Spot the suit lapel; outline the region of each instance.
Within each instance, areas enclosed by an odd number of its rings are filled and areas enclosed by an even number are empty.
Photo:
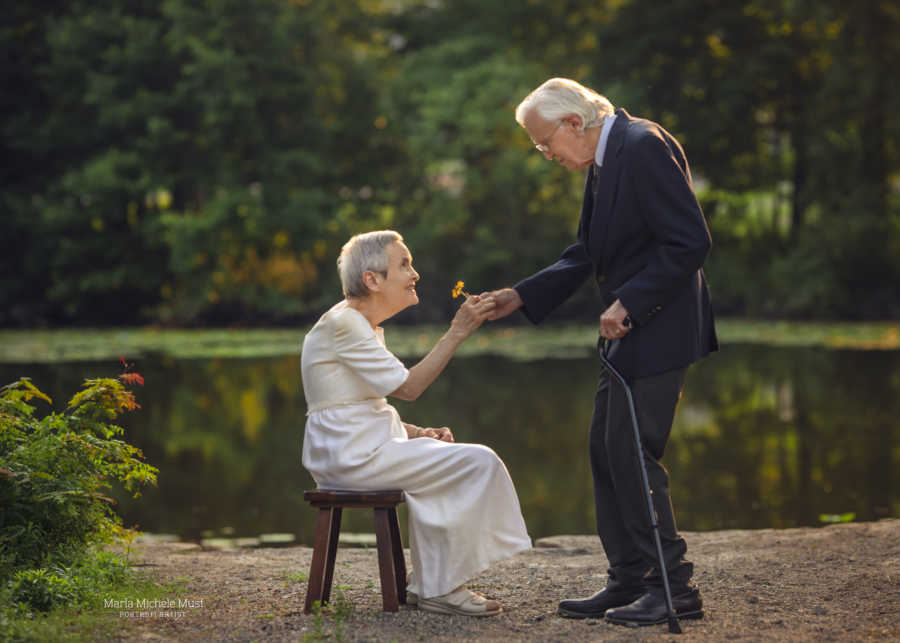
[[[625,139],[625,133],[630,115],[622,108],[616,111],[617,117],[614,122],[608,138],[602,168],[593,167],[594,179],[593,193],[594,207],[591,225],[592,238],[590,244],[590,249],[597,265],[602,265],[609,236],[609,227],[612,217],[612,210],[619,184],[619,178],[621,171],[620,155]]]

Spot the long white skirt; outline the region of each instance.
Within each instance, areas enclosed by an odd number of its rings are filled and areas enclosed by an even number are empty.
[[[416,571],[408,589],[426,598],[448,593],[497,561],[532,547],[515,490],[505,465],[492,449],[478,444],[448,443],[426,438],[409,440],[396,410],[383,399],[316,410],[308,415],[303,446],[303,463],[321,489],[400,489],[404,490],[409,512],[409,539],[412,567]]]

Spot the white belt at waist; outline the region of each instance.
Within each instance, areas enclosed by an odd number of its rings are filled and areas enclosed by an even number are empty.
[[[322,402],[310,405],[306,413],[307,416],[313,413],[337,407],[364,406],[372,406],[377,403],[387,404],[386,397],[378,398],[366,398],[362,400],[353,400],[345,401],[335,400]]]

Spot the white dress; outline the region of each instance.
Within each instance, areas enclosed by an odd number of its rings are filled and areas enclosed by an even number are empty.
[[[404,489],[409,512],[409,543],[414,574],[408,589],[426,598],[447,594],[495,562],[531,547],[514,486],[503,462],[490,448],[475,444],[448,443],[429,438],[408,439],[398,413],[384,397],[399,387],[410,373],[384,345],[383,329],[373,329],[365,316],[342,301],[326,312],[304,338],[302,354],[302,379],[308,409],[301,461],[321,489]]]

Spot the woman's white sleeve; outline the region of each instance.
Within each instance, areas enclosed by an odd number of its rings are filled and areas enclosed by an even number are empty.
[[[402,362],[381,344],[366,320],[359,315],[348,312],[338,315],[335,321],[335,350],[340,360],[371,386],[378,395],[386,395],[396,390],[406,381],[409,372]]]

